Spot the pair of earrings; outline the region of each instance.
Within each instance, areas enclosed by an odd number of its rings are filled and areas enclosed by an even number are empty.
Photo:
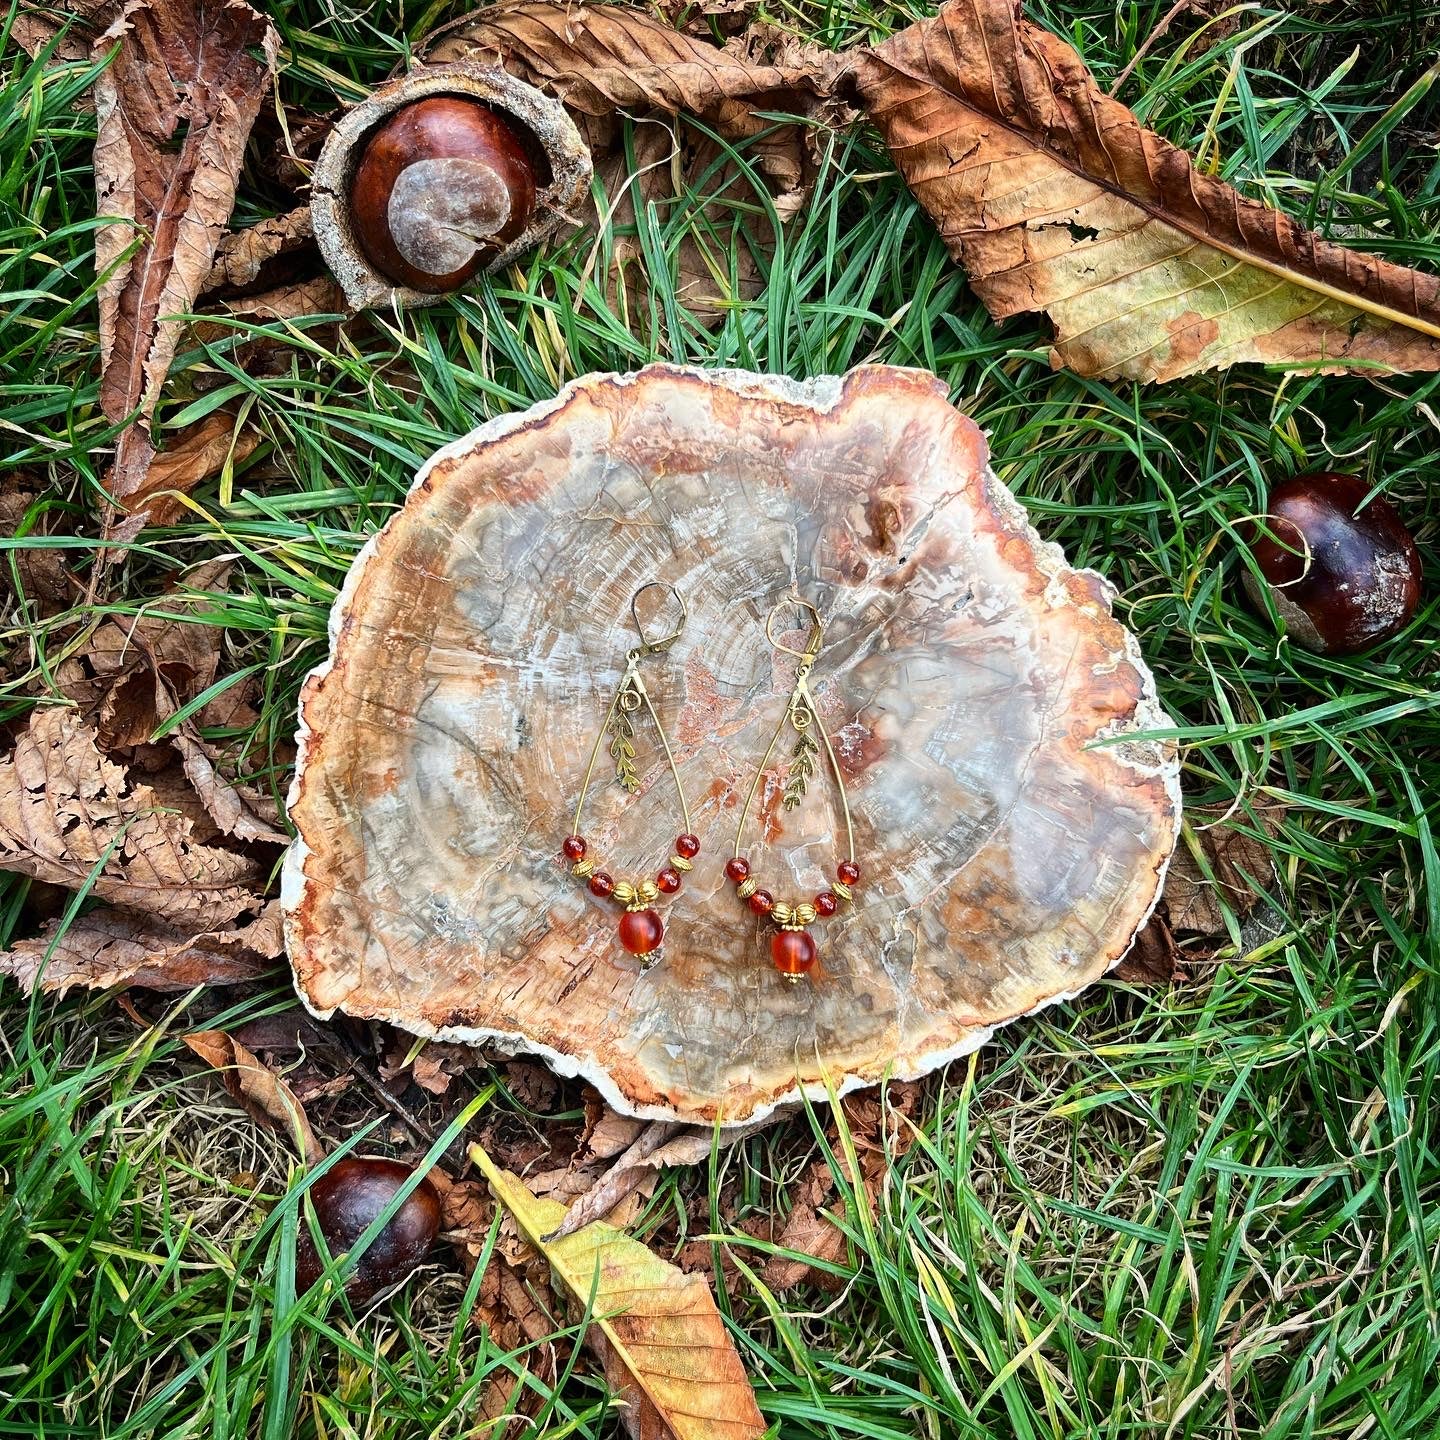
[[[611,899],[624,907],[618,929],[620,943],[631,955],[656,957],[664,939],[664,922],[654,906],[660,896],[678,893],[702,846],[692,827],[690,812],[668,737],[640,672],[641,661],[667,652],[681,634],[688,614],[681,594],[665,582],[649,582],[632,595],[631,612],[641,643],[628,651],[626,667],[591,751],[575,809],[572,833],[563,840],[562,854],[596,897]],[[735,887],[737,898],[776,927],[770,945],[773,965],[793,983],[813,968],[819,952],[808,928],[817,918],[834,916],[842,901],[850,901],[861,874],[855,858],[854,834],[843,777],[833,746],[821,722],[808,678],[821,652],[825,626],[813,604],[797,598],[795,602],[808,616],[809,636],[803,651],[777,641],[772,629],[785,601],[770,610],[764,634],[773,648],[798,660],[793,690],[751,782],[737,825],[733,852],[723,871]],[[759,882],[743,852],[746,824],[763,779],[786,728],[795,734],[782,805],[787,812],[801,806],[824,752],[840,798],[847,852],[830,887],[804,902],[777,901]],[[684,827],[666,864],[651,878],[619,881],[597,865],[581,832],[581,815],[604,746],[614,763],[616,782],[632,794],[638,789],[634,719],[641,711],[649,715],[661,743],[675,785]],[[641,596],[657,587],[671,592],[680,614],[673,630],[658,639],[649,639],[637,607]]]

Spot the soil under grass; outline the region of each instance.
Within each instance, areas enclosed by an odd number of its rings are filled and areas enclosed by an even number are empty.
[[[97,407],[92,131],[83,66],[43,75],[6,43],[0,103],[0,490],[41,487],[48,498],[0,552],[7,582],[0,715],[20,723],[98,617],[138,615],[181,567],[234,555],[228,594],[191,615],[219,633],[224,672],[256,667],[255,720],[234,734],[253,782],[284,797],[298,681],[324,652],[326,611],[351,558],[398,503],[423,457],[485,417],[549,396],[568,377],[663,359],[812,376],[872,360],[933,368],[991,437],[995,466],[1045,536],[1114,581],[1184,747],[1186,802],[1226,812],[1271,851],[1259,909],[1185,943],[1185,979],[1144,989],[1111,982],[1003,1032],[984,1051],[927,1084],[875,1204],[842,1210],[850,1242],[827,1286],[767,1287],[768,1221],[780,1227],[808,1165],[829,1160],[844,1198],[847,1133],[825,1114],[799,1115],[659,1184],[634,1229],[692,1264],[704,1237],[762,1409],[782,1437],[1416,1437],[1440,1434],[1440,1138],[1434,1085],[1440,1068],[1440,701],[1435,580],[1414,626],[1362,659],[1323,659],[1292,647],[1243,604],[1233,526],[1262,508],[1269,480],[1312,467],[1357,471],[1400,508],[1440,577],[1436,378],[1291,378],[1251,368],[1158,387],[1101,384],[1050,371],[1042,326],[991,323],[878,147],[864,134],[834,135],[812,203],[778,236],[758,198],[718,227],[689,204],[643,216],[642,304],[618,316],[603,287],[614,235],[581,234],[433,310],[255,326],[181,349],[160,420],[172,430],[237,399],[266,442],[238,472],[202,487],[181,523],[144,532],[112,570],[102,600],[42,617],[26,587],[46,529],[72,532],[66,562],[85,573],[112,432]],[[340,1298],[289,1296],[299,1165],[196,1071],[177,1037],[201,1024],[230,1029],[291,1002],[282,975],[270,990],[160,997],[36,999],[0,987],[0,1437],[474,1437],[486,1388],[505,1372],[523,1375],[537,1435],[615,1436],[620,1422],[600,1380],[545,1339],[507,1350],[466,1319],[480,1290],[443,1247],[408,1289],[358,1316]],[[1147,122],[1240,186],[1341,239],[1429,269],[1440,265],[1440,152],[1429,78],[1440,40],[1440,4],[1358,3],[1237,7],[1195,38],[1210,3],[1174,18],[1118,92]],[[478,1065],[436,1096],[356,1078],[312,1106],[327,1143],[460,1163],[462,1124],[539,1155],[575,1136],[585,1099],[573,1086],[526,1093],[504,1066]],[[395,6],[296,1],[269,6],[284,34],[283,98],[317,112],[354,98],[404,58]],[[686,315],[670,273],[680,236],[697,227],[721,258],[753,241],[766,286],[710,324]],[[1067,36],[1108,85],[1170,7],[1045,3],[1027,12]],[[757,13],[833,44],[892,30],[918,11],[782,3]],[[33,933],[54,896],[0,874],[0,943]],[[292,202],[259,163],[243,179],[235,221],[245,225]],[[262,371],[241,369],[234,350],[260,332],[271,347]],[[434,5],[407,16],[412,40],[461,9]]]

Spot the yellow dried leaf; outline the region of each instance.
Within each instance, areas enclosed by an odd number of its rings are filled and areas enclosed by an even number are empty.
[[[499,1202],[510,1211],[527,1242],[549,1262],[557,1292],[592,1318],[584,1339],[601,1361],[610,1384],[628,1400],[625,1424],[630,1435],[681,1440],[744,1440],[764,1434],[766,1427],[742,1364],[703,1276],[683,1273],[613,1226],[598,1221],[560,1239],[547,1239],[567,1214],[563,1203],[535,1198],[516,1176],[498,1168],[480,1146],[469,1150]]]
[[[1366,368],[1426,371],[1440,368],[1440,279],[1323,240],[1286,216],[1196,169],[1188,155],[1141,126],[1131,111],[1102,92],[1076,52],[1061,39],[1021,18],[1015,0],[954,0],[937,14],[854,59],[851,75],[870,118],[878,125],[899,167],[994,318],[1044,310],[1057,327],[1052,362],[1092,376],[1168,379],[1246,361],[1332,371]]]

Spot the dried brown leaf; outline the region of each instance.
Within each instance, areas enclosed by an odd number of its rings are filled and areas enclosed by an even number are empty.
[[[125,497],[125,509],[134,512],[145,510],[151,523],[166,524],[180,517],[184,508],[177,497],[185,495],[221,470],[242,466],[262,441],[255,429],[238,425],[235,411],[223,407],[169,438],[163,450],[152,453],[147,471],[137,487]]]
[[[844,1281],[823,1266],[842,1264],[848,1253],[848,1239],[839,1226],[852,1203],[864,1204],[873,1214],[877,1197],[893,1158],[903,1154],[915,1135],[908,1121],[919,1105],[924,1091],[916,1082],[892,1082],[885,1090],[865,1089],[844,1097],[841,1106],[846,1130],[859,1161],[860,1175],[854,1175],[835,1120],[830,1125],[830,1149],[838,1158],[850,1192],[832,1200],[838,1188],[834,1171],[825,1159],[811,1164],[790,1196],[791,1211],[776,1244],[790,1254],[771,1254],[761,1274],[766,1284],[777,1293],[807,1282],[829,1291],[837,1291]]]
[[[101,989],[125,984],[166,991],[190,989],[201,984],[233,984],[257,979],[269,973],[283,948],[279,902],[271,901],[257,917],[237,926],[199,933],[164,925],[149,917],[107,906],[76,918],[57,939],[59,921],[52,921],[39,937],[18,942],[0,955],[0,972],[13,976],[25,990],[63,994],[73,988]]]
[[[1110,973],[1111,979],[1136,986],[1166,986],[1186,978],[1187,973],[1170,925],[1158,911],[1136,935],[1130,949]]]
[[[206,811],[222,833],[241,840],[286,845],[290,837],[279,825],[278,808],[272,800],[254,787],[224,776],[218,766],[218,757],[213,747],[201,737],[194,724],[187,719],[171,732],[170,739],[181,756],[185,774]]]
[[[122,504],[142,494],[153,457],[149,425],[181,333],[180,315],[192,310],[230,216],[247,138],[275,63],[279,38],[266,19],[240,0],[133,0],[96,43],[96,53],[117,52],[95,85],[98,131],[95,153],[98,214],[119,219],[96,230],[96,266],[103,279],[99,296],[102,369],[100,399],[105,416],[119,424],[138,411],[138,421],[121,435],[108,488]],[[136,253],[122,259],[137,237],[142,237]]]
[[[65,562],[65,550],[45,547],[44,537],[63,524],[64,512],[58,504],[47,510],[43,481],[20,470],[0,478],[0,535],[15,537],[25,525],[28,547],[11,551],[0,560],[0,612],[8,615],[13,607],[28,606],[32,616],[50,617],[68,608],[84,590]]]
[[[118,6],[120,0],[68,0],[45,3],[41,0],[21,0],[10,34],[11,40],[33,58],[63,30],[59,43],[52,53],[55,60],[77,62],[89,60],[95,34],[108,23]]]
[[[191,820],[162,808],[154,790],[102,755],[95,731],[71,710],[56,708],[34,712],[9,758],[0,763],[0,869],[14,870],[77,891],[94,877],[93,894],[170,925],[208,931],[262,907],[255,889],[263,877],[253,859],[193,840]]]
[[[303,1107],[285,1080],[267,1067],[250,1051],[231,1036],[221,1031],[209,1030],[190,1033],[183,1037],[184,1043],[196,1054],[221,1073],[227,1092],[260,1124],[291,1137],[305,1162],[310,1165],[318,1163],[325,1153],[314,1134]]]
[[[854,87],[909,183],[994,318],[1045,310],[1056,326],[1052,363],[1094,376],[1168,379],[1245,361],[1335,372],[1363,367],[1428,371],[1440,367],[1440,279],[1325,241],[1284,216],[1197,169],[1188,155],[1142,127],[1128,109],[1103,93],[1069,44],[1022,18],[1013,0],[951,0],[934,19],[917,23],[852,61]]]
[[[1283,806],[1258,814],[1254,822],[1246,815],[1202,809],[1189,811],[1184,834],[1168,870],[1164,893],[1171,929],[1217,938],[1228,934],[1225,907],[1238,919],[1248,915],[1261,898],[1254,886],[1267,884],[1275,874],[1271,852],[1265,843],[1248,832],[1256,822],[1269,833],[1278,833]]]
[[[309,206],[300,206],[284,214],[263,220],[246,229],[227,233],[218,244],[214,262],[201,288],[204,292],[220,288],[243,290],[254,284],[267,263],[282,255],[304,247],[314,239]]]
[[[575,1312],[591,1314],[584,1340],[600,1360],[609,1383],[628,1403],[622,1418],[628,1435],[649,1440],[745,1440],[767,1431],[741,1362],[704,1277],[678,1270],[614,1227],[596,1222],[554,1242],[545,1238],[562,1220],[566,1210],[557,1202],[536,1199],[516,1177],[497,1168],[480,1146],[471,1146],[471,1156],[480,1167],[497,1199],[511,1212],[529,1244],[549,1263],[554,1286]]]

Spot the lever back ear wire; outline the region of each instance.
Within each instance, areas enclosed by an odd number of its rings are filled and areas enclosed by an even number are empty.
[[[861,870],[856,862],[853,823],[842,772],[831,741],[821,721],[808,678],[823,647],[824,623],[813,603],[793,595],[773,606],[765,623],[765,636],[774,649],[798,659],[795,683],[786,706],[756,770],[738,820],[733,854],[724,871],[755,914],[768,917],[779,927],[771,942],[772,962],[793,983],[812,968],[819,953],[807,928],[818,916],[833,916],[841,900],[850,901]],[[836,880],[810,902],[777,902],[768,890],[760,888],[742,851],[746,824],[760,786],[787,725],[796,733],[782,805],[787,812],[801,806],[817,769],[818,756],[822,747],[840,800],[845,833],[846,858],[837,866]],[[773,628],[778,614],[788,602],[799,606],[808,616],[810,631],[803,651],[777,641]]]
[[[624,949],[638,956],[657,956],[664,939],[664,923],[652,905],[659,895],[677,893],[701,846],[692,829],[690,812],[670,742],[639,668],[643,660],[667,653],[683,631],[688,615],[683,597],[674,586],[656,580],[640,587],[631,598],[631,613],[641,643],[628,651],[626,668],[592,746],[576,804],[571,834],[563,841],[562,852],[571,865],[572,873],[586,881],[592,894],[602,899],[612,898],[626,908],[619,925],[619,939]],[[643,708],[652,721],[672,777],[683,821],[683,831],[675,839],[674,853],[653,878],[618,882],[587,856],[588,844],[581,831],[581,817],[607,734],[617,783],[633,795],[639,788],[633,716]],[[648,637],[638,607],[640,596],[654,587],[668,590],[678,606],[678,618],[668,632],[657,638]]]

